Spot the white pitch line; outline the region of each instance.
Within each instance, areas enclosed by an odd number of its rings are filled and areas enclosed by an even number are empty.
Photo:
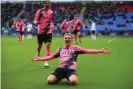
[[[110,40],[107,42],[109,43],[116,39],[117,38],[114,38]]]

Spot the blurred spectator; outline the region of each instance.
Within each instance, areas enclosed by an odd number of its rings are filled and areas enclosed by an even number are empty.
[[[82,4],[81,2],[66,2],[64,3],[60,2],[56,2],[52,3],[51,7],[54,12],[53,23],[55,24],[60,24],[62,21],[64,17],[68,20],[74,19],[73,18],[75,13],[79,15],[81,11],[82,6],[85,6],[87,8],[83,13],[84,20],[85,19],[96,19],[96,24],[101,25],[105,25],[107,24],[111,26],[114,25],[119,28],[122,27],[129,27],[127,26],[131,23],[133,23],[133,15],[128,16],[129,9],[125,6],[129,6],[129,5],[133,7],[133,5],[131,1],[123,2],[117,2],[106,1],[102,2],[87,2],[83,5]],[[1,22],[2,26],[6,24],[9,20],[9,31],[13,30],[11,28],[13,23],[12,20],[20,14],[21,14],[21,18],[22,16],[25,23],[26,22],[29,20],[32,22],[33,18],[35,17],[35,13],[39,8],[43,7],[42,1],[27,1],[24,3],[12,3],[8,2],[4,3],[1,3]],[[118,17],[122,18],[122,19],[126,22],[121,24],[117,23],[116,24],[114,23],[118,21]],[[33,23],[33,34],[37,34],[35,32],[36,27]],[[20,13],[22,12],[23,9],[24,11],[24,13]],[[59,26],[61,25],[57,25]],[[110,21],[107,21],[108,20]]]
[[[7,3],[2,3],[1,6],[1,13],[2,11],[1,15],[2,19],[1,17],[1,24],[5,24],[5,22],[17,16],[17,15],[21,10],[23,8],[23,4],[21,3],[13,3],[5,2]]]

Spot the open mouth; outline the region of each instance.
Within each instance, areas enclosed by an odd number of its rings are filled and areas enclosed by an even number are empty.
[[[69,43],[71,41],[65,40],[65,43]]]

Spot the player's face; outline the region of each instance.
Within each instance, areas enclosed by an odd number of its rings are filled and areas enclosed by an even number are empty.
[[[44,4],[45,9],[46,8],[50,8],[51,4],[50,1],[46,1]]]
[[[78,20],[78,16],[74,16],[75,21],[77,18]]]
[[[66,19],[64,19],[64,22],[66,22]]]
[[[67,46],[71,45],[72,41],[72,37],[69,35],[65,35],[64,38],[65,45]]]
[[[21,22],[21,19],[18,19],[19,22]]]

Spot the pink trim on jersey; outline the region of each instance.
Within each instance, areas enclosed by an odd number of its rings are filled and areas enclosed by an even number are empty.
[[[76,20],[72,20],[72,31],[76,30],[80,30],[80,26],[81,24],[83,28],[85,28],[84,24],[79,20],[78,19]]]
[[[48,30],[47,34],[51,34],[53,29],[52,21],[53,15],[53,11],[49,9],[46,11],[43,9],[39,9],[36,13],[34,20],[35,25],[37,22],[38,21],[39,21],[40,12],[43,14],[41,18],[40,19],[40,24],[38,24],[38,32],[36,33],[41,34],[43,34],[45,31],[44,27],[45,29],[48,23],[50,23],[49,32]],[[42,10],[44,11],[41,11]]]
[[[22,31],[22,29],[24,25],[25,24],[21,21],[17,21],[19,22],[16,22],[16,25],[17,31]]]

